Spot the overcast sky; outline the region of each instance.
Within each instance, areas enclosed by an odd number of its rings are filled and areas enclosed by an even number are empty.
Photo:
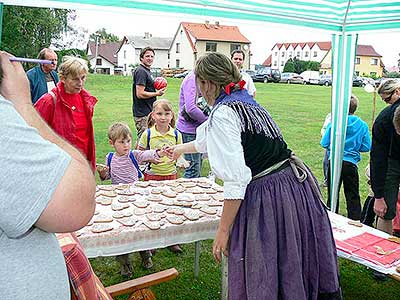
[[[173,37],[181,21],[203,23],[206,19],[211,22],[220,21],[221,24],[238,26],[240,30],[251,42],[251,50],[253,54],[251,61],[252,64],[262,63],[267,57],[271,53],[271,49],[275,43],[290,42],[327,41],[331,41],[331,33],[329,32],[303,27],[298,27],[275,24],[226,19],[221,18],[217,19],[201,16],[197,17],[193,16],[173,15],[158,14],[150,12],[136,11],[128,11],[128,13],[81,10],[77,10],[77,14],[76,25],[87,29],[90,34],[103,27],[108,31],[122,38],[125,35],[142,35],[146,32],[150,32],[153,36],[164,37]],[[383,62],[387,68],[397,65],[400,51],[400,28],[398,31],[386,32],[363,33],[359,34],[358,44],[365,44],[372,45],[379,54],[383,56]]]

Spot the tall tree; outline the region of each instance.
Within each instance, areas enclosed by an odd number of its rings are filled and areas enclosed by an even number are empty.
[[[105,42],[117,42],[120,40],[119,37],[111,33],[107,33],[105,28],[101,28],[103,29],[98,30],[94,33],[91,34],[89,38],[90,41],[96,41],[96,36],[98,37]]]
[[[70,10],[46,8],[35,8],[16,6],[12,6],[4,5],[3,21],[2,42],[2,49],[11,53],[16,56],[29,57],[36,57],[38,53],[42,48],[51,46],[52,41],[60,39],[61,35],[71,29],[67,22],[75,17],[75,12]]]

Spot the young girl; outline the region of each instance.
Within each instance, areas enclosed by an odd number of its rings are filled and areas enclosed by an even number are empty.
[[[175,117],[171,103],[165,99],[159,99],[153,103],[153,110],[149,116],[148,121],[148,129],[144,131],[139,141],[138,147],[140,150],[151,149],[162,149],[167,146],[171,146],[179,144],[182,144],[182,137],[180,132],[174,128],[175,124]],[[177,179],[177,175],[176,162],[164,156],[159,164],[149,164],[149,165],[144,172],[144,180],[154,180],[158,181],[163,180],[170,180]],[[175,245],[168,248],[173,252],[181,253],[182,250],[179,245]]]
[[[138,150],[131,150],[132,144],[132,134],[130,128],[125,123],[117,122],[111,125],[108,130],[108,136],[110,145],[115,149],[115,153],[111,152],[106,155],[105,161],[105,165],[97,164],[97,170],[101,180],[111,179],[112,184],[128,184],[138,181],[142,175],[139,169],[138,165],[142,163],[151,161],[157,163],[161,161],[161,157],[165,156],[165,152],[159,148],[153,148],[153,150],[142,151]],[[130,276],[133,274],[133,268],[129,259],[129,254],[116,256],[116,258],[121,264],[121,275]],[[141,251],[142,264],[145,269],[150,269],[153,265],[151,257],[152,257],[151,250]]]

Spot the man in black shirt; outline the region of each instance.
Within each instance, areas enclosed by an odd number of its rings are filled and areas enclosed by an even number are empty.
[[[392,220],[396,215],[396,206],[398,195],[400,179],[400,137],[396,132],[393,125],[394,112],[400,105],[400,81],[393,79],[389,79],[381,84],[377,92],[386,103],[390,104],[379,114],[374,123],[372,131],[371,166],[371,185],[375,199],[374,210],[379,218],[377,228],[392,235]]]
[[[137,140],[139,140],[141,135],[147,128],[147,118],[152,110],[152,105],[156,100],[156,96],[161,96],[165,94],[166,88],[158,90],[154,89],[154,81],[151,74],[150,69],[153,62],[155,53],[153,49],[149,47],[146,47],[141,50],[140,57],[141,64],[136,69],[133,76],[133,105],[132,107],[135,124],[137,131]]]

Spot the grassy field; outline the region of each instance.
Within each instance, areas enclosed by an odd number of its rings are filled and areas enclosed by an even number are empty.
[[[323,86],[312,86],[256,83],[257,101],[267,108],[280,127],[290,148],[307,163],[319,180],[323,179],[322,172],[322,160],[324,151],[319,144],[321,127],[326,115],[330,110],[330,100],[331,88]],[[176,255],[160,248],[154,258],[154,268],[150,271],[141,270],[139,255],[135,254],[131,255],[135,270],[135,277],[171,267],[176,267],[180,275],[175,281],[157,286],[153,289],[159,299],[171,300],[196,299],[220,299],[220,267],[214,263],[211,252],[212,241],[202,241],[201,245],[200,274],[199,279],[194,279],[193,273],[194,251],[194,244],[183,245],[184,254]],[[90,75],[85,86],[99,101],[95,109],[94,122],[97,151],[97,162],[104,162],[105,155],[111,150],[107,138],[107,128],[113,121],[126,121],[135,133],[131,109],[132,99],[131,77],[124,77],[101,75]],[[390,280],[383,282],[378,282],[373,279],[369,270],[357,264],[341,259],[340,264],[341,281],[345,300],[365,300],[380,299],[391,300],[400,299],[400,283]],[[96,273],[105,285],[109,285],[126,280],[119,275],[119,267],[113,258],[104,257],[90,260]],[[353,88],[353,93],[360,99],[359,108],[357,114],[371,126],[372,112],[372,95],[365,92],[360,88]],[[178,107],[179,89],[182,79],[168,79],[168,88],[165,98],[172,101],[176,111]],[[368,154],[364,154],[359,165],[360,181],[360,192],[362,200],[366,198],[368,192],[364,172],[365,167],[368,161]],[[340,201],[340,213],[346,215],[344,196],[341,192]],[[377,99],[377,112],[385,106]],[[201,173],[207,174],[209,167],[206,162]]]

